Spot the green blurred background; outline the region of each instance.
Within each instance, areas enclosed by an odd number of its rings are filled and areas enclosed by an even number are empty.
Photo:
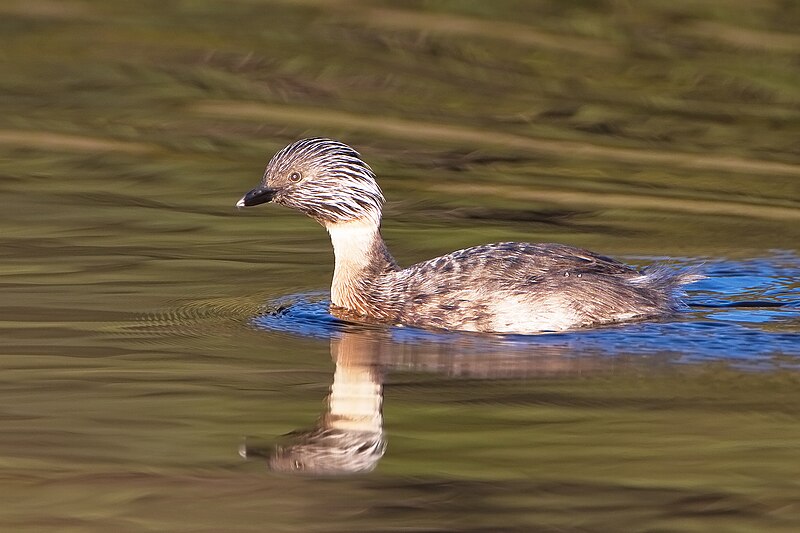
[[[273,437],[314,421],[330,382],[332,370],[328,341],[254,331],[245,324],[264,303],[288,294],[327,289],[332,256],[325,231],[296,213],[271,206],[236,214],[232,204],[257,182],[273,152],[302,136],[330,136],[355,146],[376,171],[388,199],[384,235],[402,265],[480,242],[504,240],[554,241],[587,247],[642,265],[663,255],[691,262],[761,258],[781,249],[783,261],[797,273],[800,212],[800,3],[794,1],[509,1],[1,0],[0,5],[0,199],[2,203],[0,341],[0,528],[11,531],[423,531],[795,531],[800,530],[797,371],[739,372],[735,364],[669,365],[667,360],[602,360],[557,376],[530,374],[519,380],[456,379],[407,371],[388,378],[386,407],[390,451],[373,476],[323,481],[276,477],[235,455],[241,435]],[[763,331],[798,333],[796,319],[760,325]]]

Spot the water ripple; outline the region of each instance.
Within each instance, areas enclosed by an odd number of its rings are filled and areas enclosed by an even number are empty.
[[[393,342],[403,344],[450,344],[462,351],[467,344],[475,350],[489,349],[516,352],[560,348],[566,353],[616,356],[629,355],[669,355],[671,361],[686,363],[725,361],[746,367],[794,367],[799,362],[785,359],[800,357],[800,263],[796,255],[783,252],[769,257],[738,261],[726,260],[706,261],[704,270],[708,278],[692,285],[688,300],[690,309],[677,317],[661,321],[619,325],[579,331],[533,335],[488,335],[454,332],[439,332],[407,327],[387,328]],[[316,338],[333,338],[352,327],[376,327],[350,324],[332,316],[328,311],[327,292],[290,295],[270,303],[251,321],[254,328]]]

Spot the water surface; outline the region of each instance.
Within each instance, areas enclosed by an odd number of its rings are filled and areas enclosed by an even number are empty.
[[[800,99],[798,69],[800,11],[785,2],[616,3],[506,2],[125,2],[10,0],[0,5],[0,198],[2,202],[0,340],[0,529],[12,531],[596,531],[797,531],[800,527],[800,371]],[[281,146],[308,134],[336,137],[358,148],[377,173],[388,200],[383,235],[403,265],[474,244],[504,240],[561,242],[593,249],[641,267],[660,261],[703,268],[709,277],[689,288],[685,313],[662,321],[538,336],[490,336],[344,325],[325,311],[333,258],[325,231],[306,218],[273,205],[237,213],[232,204],[257,181],[268,158]],[[312,476],[268,469],[275,443],[290,447],[309,428],[326,428],[327,397],[335,377],[367,405],[383,404],[358,474]]]

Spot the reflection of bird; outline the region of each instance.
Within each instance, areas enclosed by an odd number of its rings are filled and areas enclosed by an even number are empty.
[[[339,475],[353,473],[365,473],[373,470],[385,453],[386,445],[382,432],[356,432],[321,426],[317,426],[310,430],[294,432],[286,436],[290,441],[287,445],[277,445],[269,458],[269,468],[273,471],[321,476],[326,475]]]
[[[336,314],[397,324],[471,331],[527,333],[560,330],[667,315],[680,307],[680,287],[701,277],[690,273],[676,273],[661,265],[639,271],[596,253],[564,245],[507,242],[472,247],[401,269],[388,251],[379,231],[384,198],[371,169],[350,146],[329,139],[313,138],[295,142],[277,153],[267,166],[260,186],[247,193],[236,205],[242,208],[272,201],[305,213],[328,229],[335,252],[335,267],[331,289],[332,311]]]
[[[374,469],[385,453],[386,443],[383,427],[383,388],[382,373],[374,362],[380,358],[385,345],[377,338],[367,332],[362,334],[344,333],[342,340],[331,340],[331,354],[337,366],[327,400],[327,410],[311,430],[293,432],[287,436],[289,441],[276,447],[269,456],[269,467],[273,471],[322,475],[338,475],[350,473],[365,473]]]

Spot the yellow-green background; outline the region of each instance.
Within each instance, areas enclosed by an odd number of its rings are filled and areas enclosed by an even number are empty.
[[[272,205],[236,214],[233,203],[256,182],[273,152],[300,136],[331,136],[355,146],[376,171],[388,199],[384,235],[403,265],[471,244],[497,240],[561,241],[641,262],[660,256],[699,260],[759,258],[781,249],[796,259],[800,229],[800,4],[790,1],[284,1],[155,1],[3,0],[0,4],[0,427],[0,529],[11,531],[420,531],[797,531],[800,526],[799,378],[795,370],[744,372],[724,363],[684,366],[635,356],[598,364],[604,371],[498,380],[461,379],[414,371],[389,374],[384,407],[390,448],[375,474],[323,481],[269,475],[261,462],[242,462],[235,453],[242,435],[268,439],[314,421],[333,373],[327,341],[251,330],[245,323],[263,303],[287,294],[326,289],[332,265],[327,235],[310,220]],[[797,320],[783,329],[798,333]]]

